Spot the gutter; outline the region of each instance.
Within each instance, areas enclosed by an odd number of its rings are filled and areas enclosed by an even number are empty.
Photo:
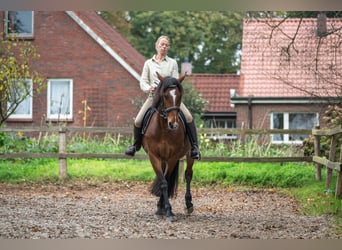
[[[82,19],[77,16],[74,11],[66,11],[66,12],[83,30],[91,37],[107,52],[117,61],[138,81],[140,81],[140,74],[139,74],[128,64],[103,40],[86,24],[82,21]]]
[[[235,96],[230,98],[231,104],[245,104],[250,105],[251,103],[256,104],[313,104],[332,103],[340,103],[341,99],[340,98],[330,97],[280,97],[252,97],[254,96],[244,97]]]

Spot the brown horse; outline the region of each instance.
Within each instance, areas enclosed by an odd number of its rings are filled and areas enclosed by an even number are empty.
[[[181,84],[185,77],[185,75],[178,79],[171,77],[162,77],[157,73],[160,82],[154,94],[152,108],[155,112],[153,113],[143,138],[142,145],[149,158],[155,173],[156,177],[151,187],[151,193],[160,198],[157,204],[157,209],[156,214],[160,216],[165,215],[168,220],[172,221],[175,219],[169,199],[176,194],[178,183],[178,178],[179,162],[182,157],[186,155],[187,166],[185,171],[186,187],[185,201],[187,210],[189,214],[193,211],[192,199],[190,189],[190,184],[192,177],[192,168],[194,161],[190,156],[190,150],[191,146],[186,133],[186,129],[179,116],[183,92],[183,88]]]

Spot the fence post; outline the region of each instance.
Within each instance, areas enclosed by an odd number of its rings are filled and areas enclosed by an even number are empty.
[[[67,158],[66,160],[65,156],[59,156],[59,179],[62,181],[66,180],[67,176]],[[59,154],[65,154],[66,152],[66,129],[65,127],[61,127],[59,130]]]
[[[340,169],[338,173],[337,181],[336,185],[335,196],[337,198],[342,198],[342,144],[340,147],[340,156],[339,160],[340,164]]]
[[[318,135],[314,135],[314,155],[316,156],[320,156],[320,136]],[[316,180],[320,181],[322,179],[321,172],[321,165],[319,163],[315,163],[316,172],[315,170],[315,172]],[[316,126],[313,128],[317,129],[320,129],[320,126]]]
[[[337,142],[337,133],[336,135],[332,135],[331,138],[329,154],[329,161],[335,161],[335,157]],[[331,181],[332,177],[333,169],[329,168],[327,168],[326,186],[326,189],[330,189],[329,188]]]

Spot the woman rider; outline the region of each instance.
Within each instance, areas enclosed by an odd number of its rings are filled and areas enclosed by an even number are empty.
[[[134,156],[136,151],[140,150],[142,142],[142,120],[147,110],[152,106],[153,94],[159,84],[159,80],[156,74],[157,71],[162,77],[170,76],[175,78],[179,77],[177,61],[167,56],[170,45],[170,39],[166,36],[161,36],[156,40],[155,46],[157,53],[151,58],[147,60],[144,64],[140,82],[140,87],[144,92],[149,93],[148,97],[139,112],[134,122],[134,143],[125,150],[126,155]],[[186,119],[188,135],[191,145],[191,158],[196,159],[200,159],[200,154],[197,137],[197,133],[194,120],[191,114],[184,104],[182,102],[180,108]]]

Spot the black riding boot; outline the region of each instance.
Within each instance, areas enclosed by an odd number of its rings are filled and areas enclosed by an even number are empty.
[[[125,154],[130,156],[134,156],[135,152],[139,151],[141,147],[142,141],[142,134],[141,132],[142,128],[137,128],[139,127],[134,126],[134,141],[133,145],[129,146],[125,151]]]
[[[198,159],[198,161],[201,157],[201,156],[198,145],[197,132],[195,124],[193,119],[193,121],[189,123],[187,123],[188,131],[188,135],[191,145],[191,158],[194,159]]]

